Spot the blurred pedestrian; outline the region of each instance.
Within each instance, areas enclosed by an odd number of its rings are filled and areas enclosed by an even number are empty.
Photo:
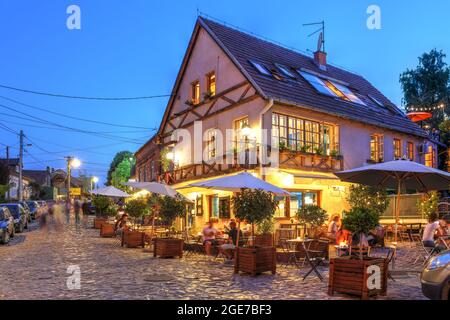
[[[65,204],[65,209],[66,223],[69,224],[70,222],[70,216],[71,206],[71,202],[70,198],[68,199],[67,200]]]
[[[80,222],[81,209],[81,205],[79,200],[77,198],[74,202],[74,208],[75,220],[75,224],[78,226]]]

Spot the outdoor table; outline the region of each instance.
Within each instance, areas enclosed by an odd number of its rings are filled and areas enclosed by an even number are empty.
[[[314,239],[304,239],[297,238],[295,239],[291,239],[286,241],[294,243],[299,243],[302,245],[306,255],[306,258],[311,268],[305,275],[303,278],[304,281],[308,275],[312,272],[314,271],[321,281],[323,281],[323,277],[319,272],[316,267],[317,267],[317,264],[314,264],[313,261],[312,261],[307,248],[306,249],[305,243],[314,241],[312,240]]]

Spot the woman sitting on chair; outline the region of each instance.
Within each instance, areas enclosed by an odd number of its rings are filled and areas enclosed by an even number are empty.
[[[114,228],[115,234],[118,235],[122,235],[124,231],[128,228],[126,224],[127,224],[127,220],[128,214],[124,213],[116,222]]]
[[[441,244],[437,246],[434,240],[436,233],[442,233],[442,231],[438,217],[437,213],[434,212],[430,214],[430,215],[428,223],[425,227],[423,234],[422,241],[424,247],[429,248],[433,248],[434,251],[438,253],[444,250],[445,250],[445,246]]]

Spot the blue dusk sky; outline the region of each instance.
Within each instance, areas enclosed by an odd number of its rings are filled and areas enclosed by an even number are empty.
[[[436,48],[450,54],[448,14],[450,7],[449,0],[418,1],[406,0],[291,1],[230,1],[70,0],[3,0],[0,4],[0,85],[30,90],[75,96],[122,97],[161,95],[170,93],[197,17],[197,9],[221,20],[303,51],[316,49],[317,36],[307,38],[315,27],[301,27],[305,23],[326,20],[326,47],[329,62],[363,75],[396,104],[401,105],[402,92],[398,79],[401,72],[417,65],[417,56]],[[0,157],[5,155],[5,145],[11,146],[11,157],[18,155],[18,137],[14,132],[22,129],[33,145],[26,148],[24,168],[64,168],[63,156],[72,155],[80,158],[83,164],[80,170],[100,177],[103,184],[109,163],[116,152],[123,150],[134,151],[153,134],[152,128],[158,127],[167,102],[167,98],[127,101],[99,101],[70,99],[37,95],[0,88],[0,125],[7,125],[12,131],[0,127]],[[74,4],[81,8],[81,30],[70,30],[66,27],[67,7]],[[381,10],[381,30],[369,30],[366,25],[368,5],[377,4]],[[45,110],[84,119],[133,126],[141,128],[123,128],[61,117]],[[74,127],[83,132],[72,131]],[[93,134],[84,131],[102,132]]]

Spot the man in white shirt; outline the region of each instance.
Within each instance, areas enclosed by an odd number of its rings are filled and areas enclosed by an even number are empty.
[[[436,246],[434,239],[434,236],[436,232],[440,227],[440,226],[437,213],[432,213],[429,218],[429,221],[425,227],[424,230],[422,238],[423,245],[426,247],[433,248],[435,252],[439,252],[445,249],[441,246]]]

